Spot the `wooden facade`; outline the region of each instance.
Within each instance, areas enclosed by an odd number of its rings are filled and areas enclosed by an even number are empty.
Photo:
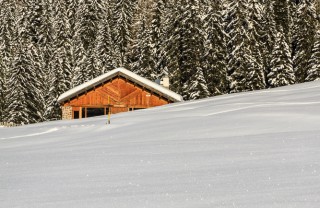
[[[106,115],[109,111],[113,114],[123,112],[139,109],[144,109],[146,108],[164,105],[173,102],[166,98],[161,95],[156,93],[151,90],[139,85],[128,79],[124,77],[117,76],[98,85],[87,91],[83,92],[68,100],[63,102],[61,106],[72,108],[72,119],[77,118],[84,118],[99,114],[100,115]],[[94,108],[96,112],[92,114]]]

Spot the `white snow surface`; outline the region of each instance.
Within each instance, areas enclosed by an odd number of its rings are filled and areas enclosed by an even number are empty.
[[[140,84],[145,87],[153,90],[161,94],[166,97],[175,102],[179,102],[183,100],[182,96],[156,83],[142,77],[124,68],[117,68],[113,70],[98,77],[73,88],[59,96],[58,101],[60,103],[69,99],[78,94],[86,91],[91,89],[95,86],[100,84],[105,81],[110,79],[117,75],[118,73],[125,76],[135,82]]]
[[[106,125],[106,116],[70,121],[57,121],[20,127],[0,129],[0,207],[54,208],[59,207],[144,208],[261,208],[291,208],[295,207],[310,208],[320,208],[320,80],[276,89],[227,95],[189,102],[182,102],[155,108],[113,115],[110,125]]]

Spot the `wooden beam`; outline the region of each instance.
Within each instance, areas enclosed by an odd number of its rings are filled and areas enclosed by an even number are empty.
[[[79,119],[82,119],[82,107],[80,107],[79,112]]]
[[[116,102],[119,98],[120,97],[116,94],[115,96],[112,92],[113,91],[109,91],[110,89],[109,90],[102,89],[98,90],[97,91],[101,97],[107,99],[109,95],[111,99]]]
[[[123,101],[131,97],[136,95],[137,94],[141,92],[139,91],[141,90],[137,89],[127,95],[120,99],[120,101]]]

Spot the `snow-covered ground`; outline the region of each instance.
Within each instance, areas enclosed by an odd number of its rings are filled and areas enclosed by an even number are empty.
[[[192,102],[184,102],[151,109],[119,114],[112,117],[112,125],[106,126],[106,117],[100,117],[71,121],[58,121],[20,127],[0,129],[0,207],[59,207],[155,208],[217,208],[221,207],[240,208],[249,208],[320,207],[320,81],[302,84],[275,89],[220,96]]]

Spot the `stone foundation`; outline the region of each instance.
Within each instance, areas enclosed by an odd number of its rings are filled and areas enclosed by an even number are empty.
[[[72,118],[72,107],[70,106],[63,106],[61,107],[62,109],[62,120],[71,120]]]

